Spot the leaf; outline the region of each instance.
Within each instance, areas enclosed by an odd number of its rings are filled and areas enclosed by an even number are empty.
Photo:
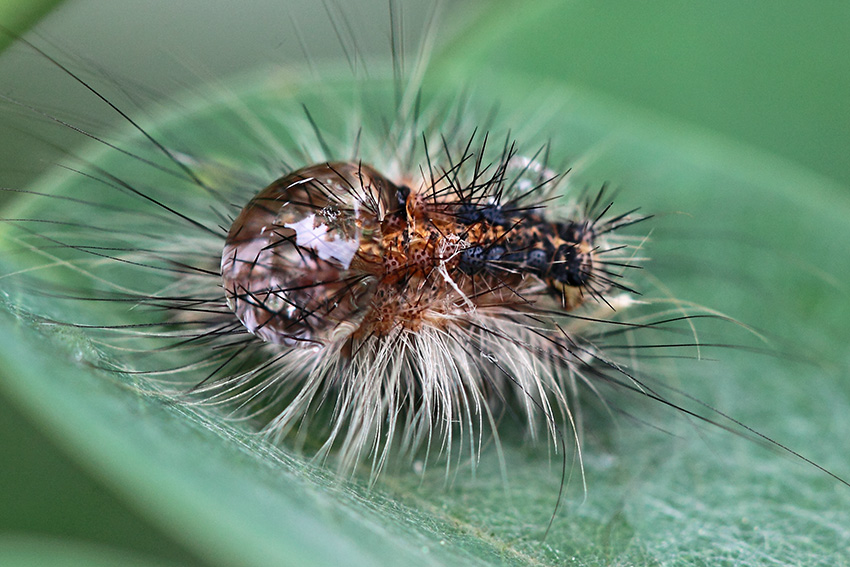
[[[488,447],[475,475],[459,474],[446,485],[443,471],[394,471],[372,491],[361,485],[340,483],[285,448],[271,447],[210,414],[138,394],[89,366],[98,356],[87,334],[6,314],[0,344],[1,388],[100,480],[211,565],[582,564],[847,564],[850,540],[850,489],[792,458],[634,398],[620,402],[650,425],[637,427],[627,418],[588,414],[584,449],[587,495],[574,473],[556,522],[544,544],[540,541],[560,487],[559,459],[548,454],[544,443],[528,445],[519,433],[504,432],[506,488],[496,450]],[[763,343],[736,324],[706,324],[700,341],[739,344],[768,351],[767,355],[741,348],[704,349],[698,361],[694,349],[683,350],[686,360],[662,364],[662,373],[686,391],[846,477],[850,464],[843,444],[850,417],[846,348],[848,337],[846,288],[850,267],[843,245],[848,239],[850,205],[842,188],[756,151],[555,82],[540,86],[545,95],[536,99],[520,88],[522,75],[471,76],[479,94],[497,92],[503,108],[541,108],[524,130],[558,138],[560,151],[572,155],[578,180],[597,184],[606,180],[624,188],[616,206],[641,205],[647,212],[660,212],[648,248],[654,260],[651,272],[675,298],[694,301],[756,328],[768,341]],[[549,101],[568,101],[567,105],[549,109]],[[676,435],[653,432],[653,425]]]
[[[7,29],[17,33],[21,33],[58,6],[62,0],[28,0],[24,1],[14,0],[1,0],[0,5],[0,20]],[[0,33],[0,52],[14,40],[5,33]]]

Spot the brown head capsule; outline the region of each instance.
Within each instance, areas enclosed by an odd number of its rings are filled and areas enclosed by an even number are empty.
[[[252,199],[235,220],[226,239],[221,265],[222,280],[228,304],[248,330],[265,341],[285,345],[325,343],[340,325],[356,325],[370,307],[372,296],[383,268],[381,223],[388,214],[398,208],[397,188],[368,166],[349,163],[327,163],[300,169],[277,180]]]

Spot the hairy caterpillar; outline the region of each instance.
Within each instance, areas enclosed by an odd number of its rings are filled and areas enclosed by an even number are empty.
[[[114,203],[105,202],[101,199],[82,198],[78,195],[66,195],[69,199],[56,199],[50,201],[63,215],[61,224],[56,224],[53,231],[37,230],[38,234],[45,235],[54,240],[52,245],[42,239],[33,247],[51,254],[51,262],[65,254],[77,265],[89,264],[82,272],[81,277],[88,280],[90,273],[103,277],[105,288],[93,288],[98,292],[89,299],[109,299],[119,303],[133,296],[127,290],[133,290],[138,283],[132,280],[140,273],[151,275],[156,270],[163,272],[159,276],[153,275],[154,281],[146,284],[151,286],[149,290],[161,290],[166,284],[161,282],[174,280],[173,274],[179,271],[179,262],[184,262],[181,249],[191,248],[194,252],[202,252],[208,256],[216,251],[205,249],[205,241],[193,242],[194,246],[188,246],[187,240],[179,241],[186,236],[173,237],[175,241],[168,241],[172,237],[171,233],[150,233],[150,226],[179,226],[184,229],[180,222],[175,222],[174,216],[170,214],[163,215],[161,207],[154,204],[142,205],[140,196],[130,197],[129,201]],[[177,158],[180,164],[190,164],[191,171],[198,171],[204,179],[211,178],[213,182],[204,181],[214,187],[228,187],[228,183],[234,183],[230,178],[236,178],[241,186],[254,187],[251,191],[241,195],[243,200],[237,203],[226,202],[229,215],[218,218],[208,210],[200,211],[196,203],[198,198],[206,198],[208,202],[214,202],[209,194],[204,197],[204,191],[198,189],[193,195],[179,196],[162,193],[170,199],[177,199],[179,206],[171,207],[180,212],[191,211],[190,219],[196,221],[200,218],[212,219],[216,217],[219,224],[226,226],[245,204],[245,198],[249,198],[263,187],[269,184],[274,178],[268,171],[269,167],[262,161],[268,159],[285,162],[287,167],[277,169],[278,176],[283,176],[302,167],[319,166],[329,159],[350,159],[350,155],[358,155],[353,151],[347,155],[329,155],[322,146],[330,145],[332,154],[340,153],[340,148],[348,148],[353,150],[356,144],[360,152],[367,153],[369,146],[377,140],[385,140],[381,122],[383,115],[379,114],[371,123],[369,115],[355,116],[353,120],[349,117],[336,120],[326,117],[331,116],[339,99],[345,99],[347,95],[338,93],[324,85],[317,89],[316,97],[312,97],[309,92],[302,93],[301,100],[296,99],[287,111],[287,121],[300,121],[300,128],[288,128],[287,131],[298,131],[295,141],[300,143],[290,145],[290,141],[278,144],[287,153],[282,156],[278,154],[271,158],[265,153],[251,158],[239,159],[233,156],[231,144],[224,143],[219,147],[212,147],[201,154],[193,150],[194,142],[180,146],[178,132],[189,130],[175,126],[172,131],[161,134],[167,139],[175,138],[168,144],[168,148],[179,147],[182,154]],[[157,337],[147,329],[142,329],[148,337],[152,344],[139,347],[136,341],[138,333],[132,333],[133,339],[126,341],[119,347],[126,351],[120,360],[133,361],[150,375],[150,363],[158,364],[156,369],[164,372],[177,368],[185,368],[194,372],[199,368],[204,368],[203,364],[207,365],[205,370],[193,376],[196,384],[217,367],[222,359],[212,363],[208,360],[210,351],[197,348],[199,341],[196,333],[187,335],[186,346],[191,347],[186,352],[195,353],[192,361],[195,366],[188,365],[186,360],[175,354],[173,350],[160,353],[155,357],[151,356],[152,349],[163,342],[173,342],[175,337]],[[85,313],[76,316],[72,321],[104,328],[109,325],[146,324],[151,320],[143,314],[135,318],[132,312],[118,317],[118,312],[97,313],[102,303],[85,302],[80,294],[76,294],[72,302],[66,300],[82,287],[82,283],[71,284],[63,282],[64,288],[49,290],[53,295],[67,297],[64,302],[57,299],[56,303],[70,303]],[[488,100],[481,104],[476,100],[475,104],[459,102],[453,102],[447,105],[437,102],[432,106],[424,105],[424,108],[442,108],[457,109],[463,121],[469,121],[464,126],[465,135],[458,137],[464,147],[472,138],[471,133],[476,126],[480,127],[480,137],[486,132],[499,130],[499,123],[486,125],[488,118],[487,112],[481,113],[481,107],[487,108]],[[95,171],[95,177],[111,179],[111,183],[119,185],[123,182],[131,181],[131,186],[136,187],[140,175],[151,175],[149,164],[142,163],[134,156],[129,156],[123,164],[111,165],[102,172]],[[131,246],[135,253],[134,258],[144,255],[146,250],[152,250],[163,261],[163,265],[157,266],[150,261],[150,257],[144,262],[122,266],[115,269],[116,262],[109,260],[113,256],[118,256],[117,251],[120,247],[114,245],[117,239],[122,239],[128,234],[136,234],[133,244],[121,243],[128,250]],[[540,148],[546,147],[547,136],[541,136],[533,132],[543,120],[539,120],[536,125],[533,121],[526,134],[513,124],[506,124],[502,131],[510,129],[516,139],[529,141],[517,155],[521,157],[534,158]],[[72,175],[97,196],[106,193],[115,193],[114,188],[105,190],[103,184],[98,185],[97,180],[86,176],[85,168],[79,164],[70,166],[83,172]],[[600,304],[600,308],[606,311],[605,320],[618,316],[620,311],[627,322],[641,324],[656,321],[655,311],[651,310],[654,318],[641,320],[635,310],[622,310],[612,314],[604,304]],[[397,183],[399,172],[393,170],[392,159],[388,159],[383,163],[376,163],[374,159],[362,161],[376,168],[377,172]],[[396,94],[392,88],[378,88],[374,99],[367,98],[367,105],[370,100],[381,101],[381,105],[373,102],[373,106],[392,105]],[[236,99],[240,102],[230,107],[237,109],[230,114],[242,118],[242,110],[252,104],[249,97],[241,95]],[[507,159],[502,165],[512,167],[515,175],[532,177],[522,162],[511,162]],[[150,186],[149,177],[142,181],[144,189],[143,193],[147,198],[155,195],[164,188]],[[503,137],[499,135],[500,143],[491,145],[496,150],[494,155],[498,157],[491,161],[496,164],[495,170],[501,163],[498,158],[506,147],[501,141]],[[349,106],[342,105],[346,110],[338,114],[344,114],[365,104],[361,101],[344,101]],[[167,157],[158,154],[142,144],[145,149],[145,155],[156,156],[157,163],[168,163]],[[246,145],[250,150],[243,152],[247,155],[256,152],[256,148],[260,146],[246,134],[242,139],[250,141]],[[92,214],[103,215],[106,210],[110,210],[113,216],[103,218],[106,222],[98,223],[91,220]],[[689,370],[680,377],[684,388],[690,391],[691,370]],[[149,307],[161,307],[166,306],[173,310],[175,304],[151,299]],[[38,210],[37,220],[57,219],[55,215],[50,215],[49,210]],[[209,290],[209,298],[215,297],[220,306],[222,299],[221,289],[213,288]],[[551,487],[558,484],[557,474],[553,474],[549,492],[545,495],[548,499],[547,504],[551,506]],[[105,255],[100,257],[92,255],[93,251],[99,250],[104,246],[104,242],[110,243],[111,251],[100,251]],[[438,154],[443,154],[438,138],[436,142],[429,140],[430,148]],[[615,344],[605,344],[613,350],[603,352],[607,358],[619,356],[614,349],[619,346]],[[623,344],[625,356],[639,351],[633,345]],[[248,172],[231,164],[244,165],[245,160],[255,166]],[[583,179],[596,182],[600,180],[598,172],[593,175],[583,174]],[[310,443],[316,443],[316,438],[306,436],[301,442],[311,449]],[[551,220],[570,220],[569,208],[561,205],[564,218]],[[674,341],[662,333],[661,343],[669,347]],[[556,205],[541,199],[548,211],[555,209]],[[192,325],[193,319],[189,316],[185,316],[181,324]],[[72,226],[77,226],[84,231],[78,236],[72,232]],[[413,143],[414,137],[398,136],[397,142],[409,140]],[[310,114],[305,114],[300,104],[305,100]],[[686,334],[676,338],[686,337],[679,342],[695,342]],[[52,317],[58,319],[67,318],[67,315],[51,313]],[[15,301],[24,306],[27,298],[17,297]],[[274,112],[282,112],[273,110],[263,111],[270,114],[269,120],[274,120]],[[543,163],[547,160],[533,159],[525,163]],[[511,451],[511,443],[503,444],[501,449]],[[478,207],[473,208],[483,210],[489,205],[485,201]],[[20,107],[11,108],[10,113],[21,113]],[[171,299],[180,298],[179,292],[167,296]],[[383,466],[380,458],[373,461],[377,467]],[[324,143],[315,135],[318,129],[325,141]],[[133,163],[140,169],[136,173],[129,167]],[[446,124],[443,119],[434,120],[436,124]],[[509,429],[506,433],[503,427],[501,435],[512,435]],[[362,130],[351,126],[351,124],[363,125]],[[161,375],[170,379],[175,372]],[[462,151],[458,153],[448,152],[448,155],[464,155]],[[356,457],[357,451],[353,449],[348,454]],[[475,138],[471,146],[477,146],[479,138]],[[432,131],[439,135],[441,128],[437,127]],[[518,395],[519,403],[523,403],[523,395]],[[405,130],[412,125],[401,123]],[[650,340],[651,335],[642,333],[638,336],[646,336]],[[552,147],[558,148],[558,141],[554,141]],[[474,261],[475,257],[467,258],[467,263]],[[258,112],[250,108],[248,115]],[[261,128],[248,133],[263,132]],[[473,250],[475,247],[466,247],[462,250]],[[131,348],[138,350],[138,353],[129,352]],[[510,484],[514,487],[518,482],[514,480]],[[418,168],[413,168],[413,173],[419,173]],[[138,239],[144,239],[145,244],[140,244]],[[106,317],[115,317],[106,323]],[[628,407],[624,410],[628,413],[633,413]],[[30,226],[22,223],[17,223],[18,226]],[[708,342],[703,334],[701,341]],[[235,332],[229,336],[240,337]],[[138,297],[134,297],[134,303],[138,303]],[[540,182],[531,182],[532,187]],[[77,248],[68,248],[71,243]],[[569,165],[572,161],[566,161],[564,165]],[[181,312],[192,312],[185,308]],[[510,479],[511,470],[506,471]],[[63,216],[70,209],[69,216]],[[218,131],[220,127],[216,126],[213,130]],[[599,465],[599,469],[604,469],[604,465]],[[479,482],[483,473],[479,472]],[[132,207],[127,206],[127,203],[133,203]],[[231,141],[234,133],[230,131]],[[580,163],[581,158],[573,160]],[[156,247],[149,249],[148,244]],[[108,272],[103,266],[110,267]],[[110,101],[117,100],[109,96]],[[350,162],[360,164],[358,160]],[[548,173],[543,179],[549,179]],[[108,176],[117,176],[117,180]],[[168,265],[169,269],[160,269]],[[191,386],[192,380],[186,380]],[[262,170],[262,175],[255,173]],[[478,454],[479,449],[475,449],[475,454]],[[560,173],[559,169],[554,169],[555,172]],[[692,353],[686,355],[691,359]],[[629,210],[629,206],[621,210]],[[232,327],[238,331],[240,327]],[[728,354],[724,350],[723,357]],[[526,518],[526,522],[534,522]],[[35,218],[31,212],[30,218]],[[21,257],[19,251],[16,257]],[[230,375],[235,375],[231,372],[226,373]],[[728,356],[735,356],[735,352]],[[589,497],[593,497],[592,490]],[[694,363],[693,359],[687,362]],[[545,466],[544,462],[538,465]],[[661,331],[660,326],[655,326]],[[477,439],[473,434],[472,439]],[[315,122],[315,128],[311,122]],[[420,132],[416,132],[417,138]],[[541,167],[541,171],[547,168]],[[671,394],[667,392],[665,397]],[[516,422],[521,424],[522,420]],[[607,175],[601,178],[606,179]],[[427,169],[423,169],[427,174]],[[228,159],[232,160],[229,164]]]

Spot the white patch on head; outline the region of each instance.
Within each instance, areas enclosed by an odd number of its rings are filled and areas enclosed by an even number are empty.
[[[327,225],[323,223],[315,224],[315,215],[310,214],[298,222],[285,224],[284,226],[296,231],[296,246],[314,250],[318,255],[320,259],[325,261],[333,259],[341,265],[343,269],[348,269],[354,256],[359,248],[359,239],[336,239],[334,234],[329,232]]]

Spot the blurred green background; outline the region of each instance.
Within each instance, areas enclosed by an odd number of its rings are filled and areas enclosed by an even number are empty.
[[[850,5],[840,1],[809,4],[790,1],[630,2],[468,0],[448,3],[443,11],[451,13],[440,30],[455,38],[436,47],[437,65],[522,73],[532,82],[555,81],[584,88],[721,135],[772,152],[785,159],[848,186],[850,182]],[[203,76],[219,77],[242,71],[253,62],[273,63],[275,59],[302,58],[300,40],[315,61],[342,58],[337,39],[307,32],[297,40],[292,33],[288,13],[307,30],[328,18],[325,10],[308,1],[255,1],[249,9],[226,4],[214,5],[190,0],[177,3],[98,2],[92,0],[64,3],[48,20],[45,36],[78,55],[96,60],[103,69],[129,69],[128,77],[162,94],[190,86],[177,78],[188,67]],[[20,148],[21,137],[7,130],[0,133],[0,145],[20,150],[0,157],[6,175],[21,173],[20,182],[38,172],[45,148]],[[57,83],[43,83],[57,74],[37,78],[27,73],[35,57],[28,57],[7,71],[16,74],[14,84],[4,80],[5,90],[25,100],[37,99]],[[55,2],[6,2],[0,5],[0,15],[9,26],[17,24],[16,6],[24,5],[28,14],[39,14]],[[359,48],[368,54],[386,54],[387,33],[369,33],[359,37]],[[385,21],[386,1],[363,0],[353,5],[366,20]],[[424,21],[430,2],[407,5],[408,19]],[[155,45],[144,43],[140,29],[157,37]],[[251,20],[251,13],[284,15]],[[204,25],[186,25],[196,22],[202,13]],[[420,33],[411,26],[408,35]]]
[[[451,21],[450,37],[435,50],[435,66],[452,76],[472,67],[508,72],[527,78],[529,84],[555,82],[582,87],[598,94],[601,102],[611,99],[681,122],[682,131],[704,130],[707,136],[719,135],[764,150],[836,182],[834,187],[850,188],[850,4],[843,2],[798,3],[769,1],[696,3],[680,2],[529,2],[471,2],[448,7],[464,15]],[[0,397],[0,443],[4,456],[0,480],[4,488],[0,516],[0,565],[7,558],[38,558],[84,564],[99,557],[106,565],[110,560],[103,550],[83,548],[78,556],[43,546],[50,538],[77,540],[136,553],[155,563],[206,564],[163,529],[144,518],[67,453],[61,442],[43,433],[39,424],[6,397]],[[127,61],[127,51],[138,48],[122,26],[160,29],[165,45],[201,42],[188,36],[193,18],[210,18],[223,33],[212,40],[225,42],[233,14],[185,2],[185,16],[170,12],[167,24],[157,15],[156,6],[138,3],[69,1],[49,17],[43,35],[62,42],[56,48],[86,49],[83,54],[111,69],[110,58]],[[4,186],[19,187],[41,169],[50,156],[22,148],[16,132],[6,129],[0,135]],[[39,77],[26,77],[26,57],[17,71],[21,84],[8,82],[11,71],[0,73],[1,91],[29,101],[22,85],[32,79],[40,89]],[[236,37],[269,38],[267,48],[277,41],[266,33],[250,34],[251,13],[262,14],[266,8],[255,6],[237,20],[244,28]],[[241,70],[245,60],[235,55],[216,70],[208,60],[201,64],[215,76]],[[116,37],[86,43],[81,39],[111,27]],[[292,2],[294,11],[324,19],[322,10]],[[148,84],[154,91],[180,88],[167,76],[161,84]],[[45,537],[34,543],[7,535],[24,532]],[[385,12],[385,2],[368,3],[378,14]],[[330,46],[327,57],[338,56],[338,47]],[[320,59],[319,46],[309,48]]]
[[[452,52],[494,67],[519,70],[532,75],[588,87],[604,94],[763,149],[850,186],[850,4],[843,2],[748,1],[682,2],[671,0],[648,2],[602,2],[577,1],[520,3],[502,6],[473,30]]]

